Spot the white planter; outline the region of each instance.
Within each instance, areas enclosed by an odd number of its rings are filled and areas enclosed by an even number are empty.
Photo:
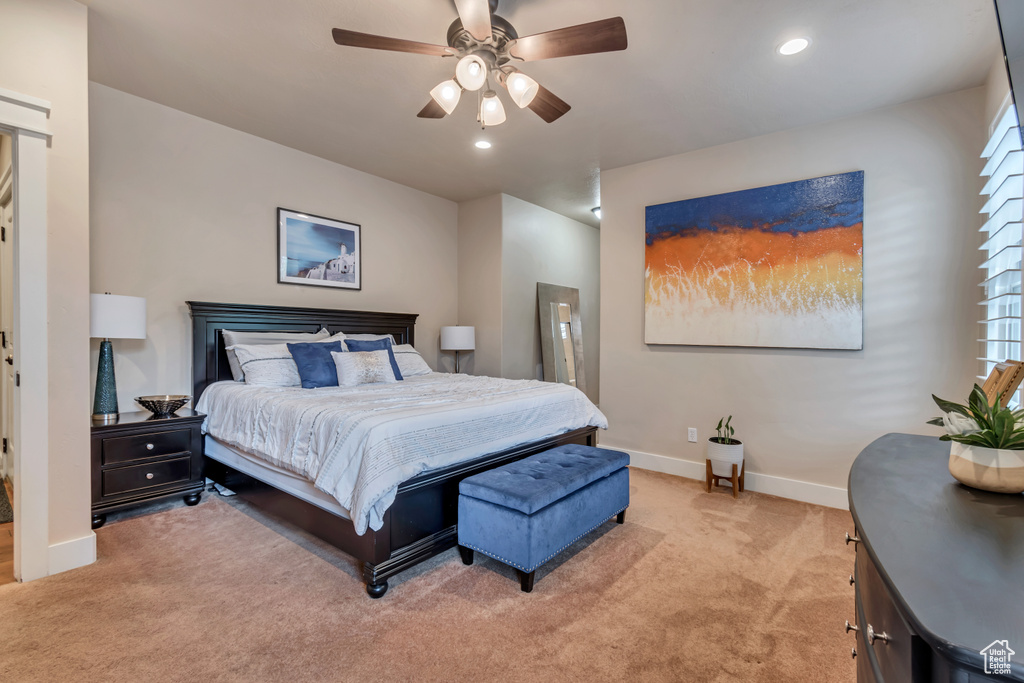
[[[1024,491],[1024,451],[996,449],[951,442],[949,469],[951,474],[962,483],[968,486],[992,492],[1019,494]]]
[[[743,459],[743,443],[727,444],[718,443],[709,439],[707,446],[707,456],[711,461],[713,474],[717,476],[728,477],[732,477],[732,465],[735,464],[738,470],[742,469]]]

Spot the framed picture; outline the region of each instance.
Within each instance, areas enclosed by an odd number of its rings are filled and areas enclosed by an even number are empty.
[[[352,289],[361,290],[361,262],[360,225],[285,209],[278,208],[279,267],[278,282],[284,283]]]
[[[645,340],[647,344],[771,347],[857,350],[863,347],[862,318],[864,171],[852,172],[646,207]]]

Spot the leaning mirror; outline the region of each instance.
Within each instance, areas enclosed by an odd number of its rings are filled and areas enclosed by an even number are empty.
[[[579,308],[579,289],[542,283],[538,283],[538,304],[544,381],[565,383],[586,392],[585,374],[583,364],[583,339]]]

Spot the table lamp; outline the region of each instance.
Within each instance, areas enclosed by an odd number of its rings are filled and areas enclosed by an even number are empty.
[[[119,416],[111,339],[146,339],[146,298],[92,293],[91,298],[90,325],[90,337],[101,338],[93,413],[94,421],[107,423],[115,422]]]
[[[475,328],[472,326],[445,326],[441,328],[441,351],[455,351],[455,372],[459,373],[459,351],[471,351],[475,349]]]

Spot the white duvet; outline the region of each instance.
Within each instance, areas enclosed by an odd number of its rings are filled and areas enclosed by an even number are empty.
[[[264,387],[229,381],[216,383],[205,389],[196,409],[208,415],[203,428],[211,436],[310,479],[317,488],[335,497],[349,512],[358,535],[381,528],[385,511],[393,502],[399,484],[423,472],[586,426],[607,427],[607,418],[578,390],[564,384],[433,373],[390,384],[375,384],[343,389],[335,387],[312,389]]]

